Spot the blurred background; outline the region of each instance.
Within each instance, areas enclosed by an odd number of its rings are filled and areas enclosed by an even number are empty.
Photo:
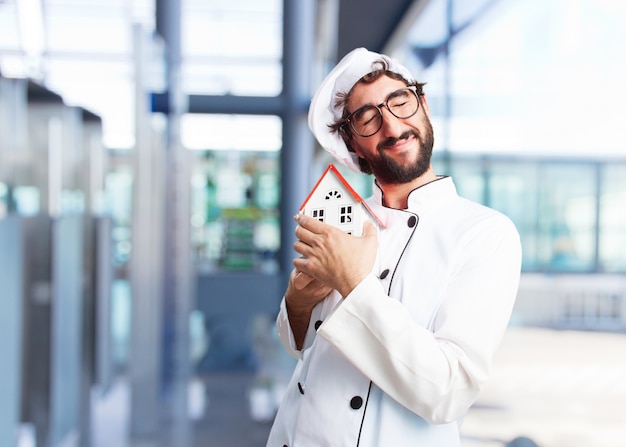
[[[626,253],[626,5],[616,0],[297,0],[0,0],[0,328],[0,445],[26,447],[263,446],[293,363],[278,344],[272,325],[294,256],[292,217],[331,158],[318,148],[305,123],[311,93],[338,59],[357,46],[393,55],[410,68],[425,86],[435,130],[434,165],[438,174],[452,175],[461,195],[500,210],[515,222],[524,244],[523,273],[513,318],[496,359],[492,381],[466,417],[462,429],[464,447],[622,447],[626,438]],[[363,197],[371,193],[371,178],[339,169]]]

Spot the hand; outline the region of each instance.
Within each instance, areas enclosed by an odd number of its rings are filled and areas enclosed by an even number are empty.
[[[302,214],[298,214],[295,218],[298,225],[294,233],[298,239],[294,245],[294,249],[303,256],[294,260],[296,270],[305,274],[323,284],[338,291],[345,298],[371,271],[375,260],[377,249],[377,232],[372,222],[366,221],[363,230],[363,235],[359,237],[350,235],[339,229]]]
[[[305,273],[293,269],[290,275],[289,282],[285,296],[287,306],[291,314],[309,314],[314,306],[328,295],[332,290],[330,287],[326,286]]]
[[[292,270],[285,296],[285,302],[292,331],[297,349],[302,349],[313,307],[322,300],[330,293],[332,289],[316,280],[305,273],[296,270]]]

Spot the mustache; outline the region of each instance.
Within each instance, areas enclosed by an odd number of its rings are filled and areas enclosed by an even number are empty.
[[[378,151],[381,151],[387,148],[395,145],[398,141],[407,139],[413,136],[419,140],[420,138],[419,133],[415,130],[408,130],[403,133],[397,138],[390,137],[380,142],[377,146]]]

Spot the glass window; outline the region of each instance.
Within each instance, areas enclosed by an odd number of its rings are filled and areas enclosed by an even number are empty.
[[[197,155],[191,182],[192,194],[192,242],[198,269],[213,272],[223,270],[258,270],[270,273],[277,270],[276,255],[280,245],[279,203],[280,195],[280,150],[282,143],[282,121],[278,116],[264,115],[185,114],[181,121],[181,138],[183,146],[194,151]]]
[[[595,236],[597,216],[596,209],[596,169],[595,165],[549,163],[541,166],[538,180],[537,255],[539,267],[548,271],[592,271],[595,267]]]
[[[623,23],[626,12],[623,2],[582,0],[576,2],[535,0],[491,2],[487,0],[431,0],[409,32],[405,46],[398,55],[426,86],[425,90],[433,116],[433,124],[440,130],[436,137],[442,146],[454,152],[474,153],[575,154],[587,155],[592,146],[595,155],[621,154],[623,150],[620,124],[626,119],[626,89],[623,82],[626,72],[626,58],[615,58],[626,41],[626,28]],[[593,78],[593,97],[587,100],[594,110],[594,114],[580,114],[581,97],[573,92],[580,91]],[[447,7],[452,7],[452,36],[448,43]]]
[[[321,208],[320,209],[316,209],[312,210],[312,217],[322,222],[326,221],[325,220],[325,209]]]
[[[538,188],[537,184],[538,170],[536,162],[523,162],[504,160],[498,160],[497,158],[467,157],[452,156],[448,164],[458,192],[463,197],[484,204],[497,210],[508,216],[515,224],[519,232],[523,247],[523,270],[530,271],[541,269],[541,265],[538,261],[538,233],[537,229],[538,199]]]
[[[127,154],[123,155],[117,155],[113,167],[107,174],[105,180],[105,199],[107,208],[112,218],[113,227],[112,231],[113,247],[113,263],[124,278],[131,254],[132,242],[131,234],[132,218],[132,199],[133,177],[131,162]]]
[[[190,149],[209,150],[236,150],[257,151],[279,151],[282,145],[282,121],[279,117],[271,115],[246,115],[224,114],[183,114],[181,121],[181,138],[183,146]]]
[[[9,208],[9,191],[8,186],[4,183],[0,181],[0,219],[4,218],[8,214]]]
[[[352,223],[352,219],[353,211],[352,206],[348,205],[346,206],[341,206],[339,216],[340,214],[340,222],[341,224],[345,224]]]
[[[448,161],[443,169],[446,169],[452,177],[457,188],[457,192],[462,196],[468,199],[483,203],[485,202],[485,176],[479,159],[473,158],[452,157],[452,159]],[[437,173],[440,174],[445,171],[438,170]]]
[[[490,168],[487,179],[487,189],[486,204],[503,213],[513,220],[520,235],[523,248],[522,254],[523,258],[522,268],[526,271],[538,270],[540,266],[538,262],[539,255],[537,226],[539,193],[538,184],[538,163],[514,161],[500,161],[494,160],[490,162]]]
[[[618,248],[626,244],[626,219],[620,212],[626,202],[626,165],[608,165],[605,169],[601,185],[597,181],[600,163],[594,162],[585,163],[573,161],[551,162],[539,159],[515,159],[495,156],[479,157],[452,155],[446,162],[460,195],[498,210],[512,219],[520,233],[523,249],[523,262],[522,267],[524,271],[565,272],[624,271],[626,267],[626,255]],[[598,195],[602,198],[598,217]],[[434,164],[442,163],[441,158],[437,158]],[[600,253],[600,265],[597,258],[598,249]],[[596,241],[599,236],[600,246]]]
[[[273,274],[278,269],[276,258],[280,245],[279,199],[280,195],[280,167],[279,152],[274,151],[208,150],[196,152],[192,180],[192,213],[191,218],[193,251],[197,268],[204,272],[237,271],[259,271]]]
[[[602,172],[600,206],[599,258],[600,268],[607,272],[626,272],[626,253],[624,249],[626,245],[626,202],[626,164],[614,164],[605,166]]]
[[[182,49],[183,56],[182,77],[182,86],[185,93],[221,95],[225,94],[257,96],[274,96],[280,94],[282,87],[282,2],[278,0],[263,1],[247,0],[232,0],[226,3],[214,1],[196,0],[184,0],[183,4]]]

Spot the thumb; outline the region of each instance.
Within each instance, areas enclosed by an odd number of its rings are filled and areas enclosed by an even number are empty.
[[[367,220],[366,220],[363,227],[362,237],[377,237],[377,230],[375,226],[371,221]]]

